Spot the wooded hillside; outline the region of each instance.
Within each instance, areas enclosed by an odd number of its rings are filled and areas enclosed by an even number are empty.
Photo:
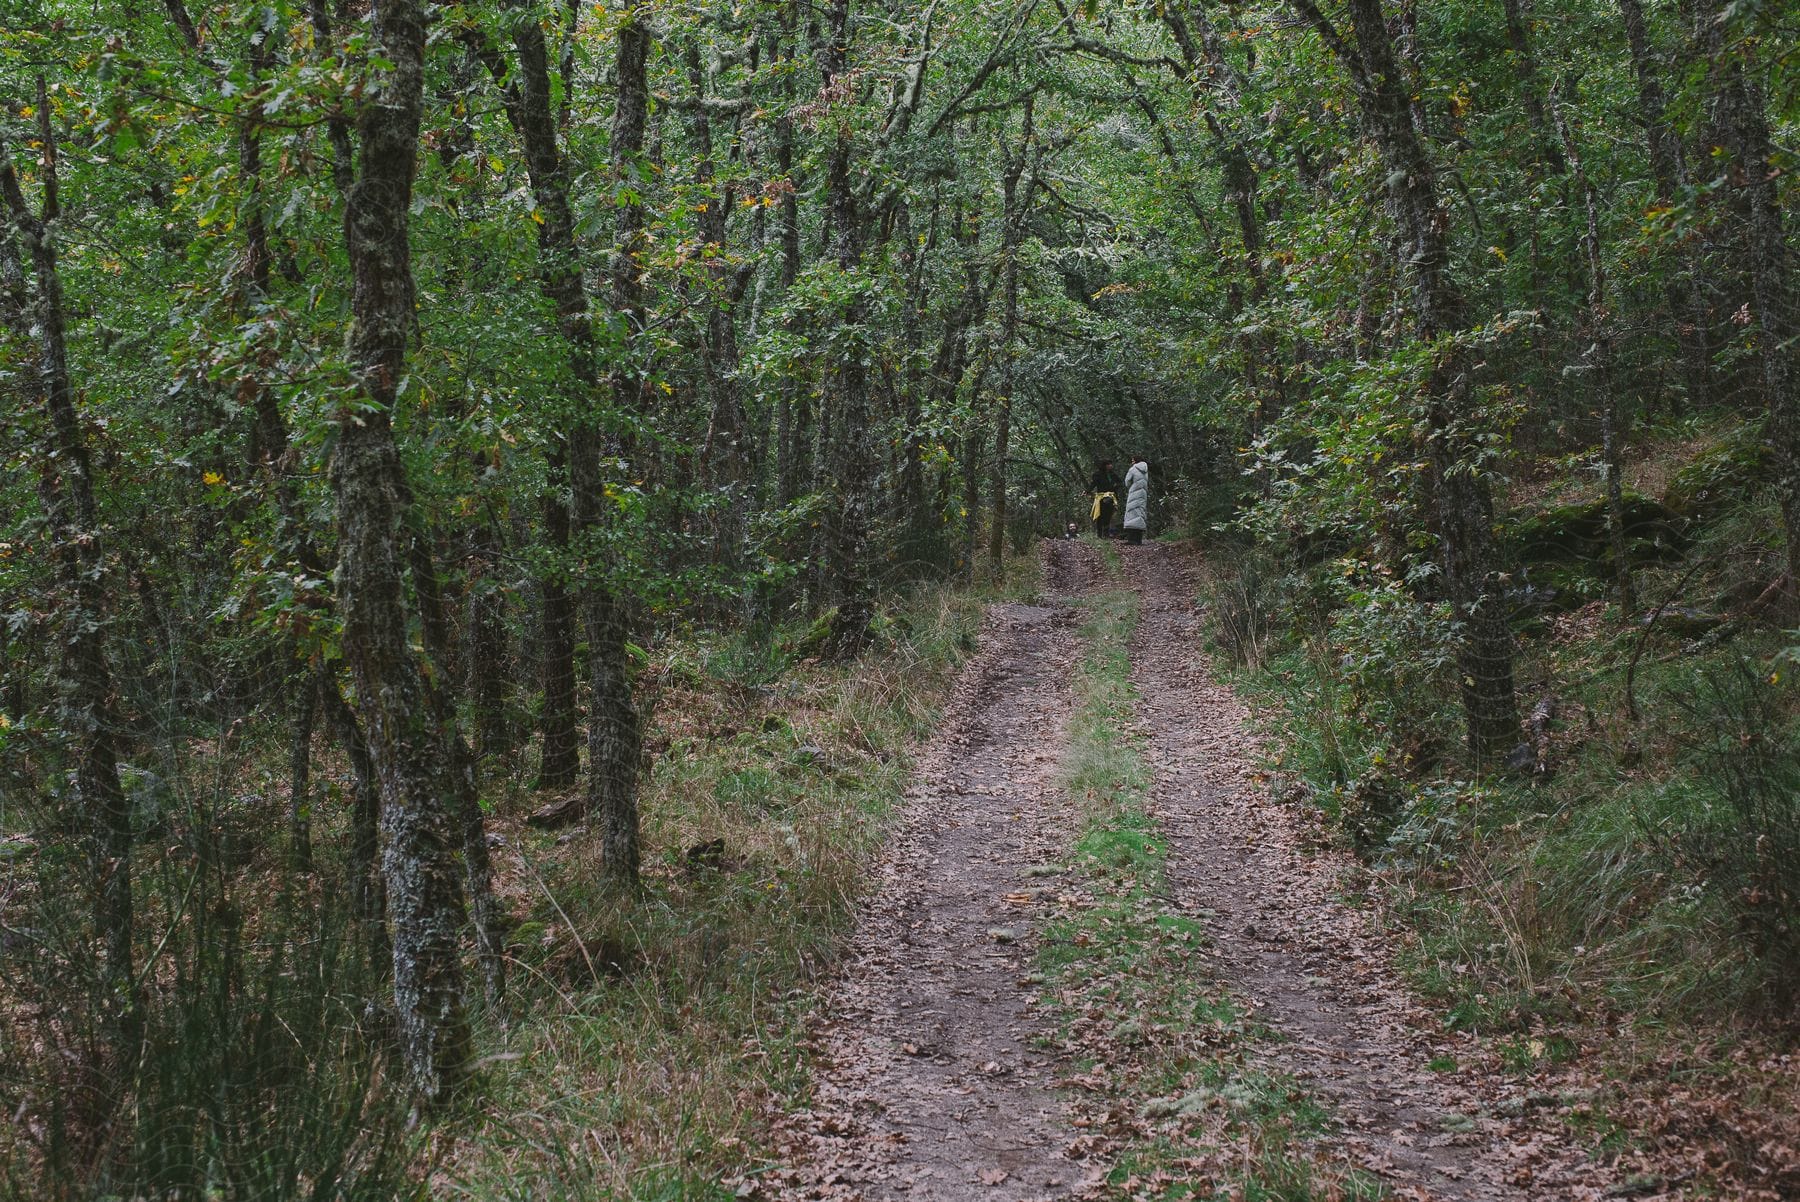
[[[848,814],[879,814],[970,636],[969,589],[1007,587],[1005,561],[1073,524],[1089,527],[1089,480],[1101,462],[1150,462],[1152,531],[1201,540],[1209,641],[1278,743],[1296,804],[1318,805],[1416,919],[1428,988],[1469,1021],[1513,1023],[1594,1007],[1781,1024],[1800,984],[1800,730],[1790,635],[1800,609],[1799,9],[1783,0],[0,0],[0,1187],[20,1197],[392,1197],[531,1026],[587,988],[627,989],[646,972],[659,1014],[806,987],[854,905],[855,868],[881,834],[876,816],[837,843],[842,876],[807,856]],[[693,873],[746,864],[742,896],[691,889]],[[731,1157],[670,1152],[674,1182]]]

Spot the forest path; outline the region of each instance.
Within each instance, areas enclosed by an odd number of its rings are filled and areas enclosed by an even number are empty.
[[[1038,1046],[1037,988],[1028,979],[1036,955],[1026,907],[1064,856],[1075,822],[1057,779],[1059,753],[1072,705],[1070,680],[1079,645],[1071,599],[1091,586],[1099,566],[1092,549],[1075,542],[1050,542],[1044,546],[1045,603],[996,605],[989,611],[979,650],[961,676],[945,725],[922,757],[895,834],[876,868],[879,880],[816,1034],[820,1067],[812,1109],[793,1118],[787,1131],[794,1167],[774,1175],[789,1198],[940,1200],[974,1198],[1005,1202],[1067,1194],[1081,1170],[1057,1155],[1068,1139],[1054,1086],[1058,1062]]]
[[[1177,906],[1202,921],[1212,939],[1210,972],[1280,1038],[1258,1043],[1260,1060],[1330,1106],[1341,1130],[1326,1141],[1332,1156],[1372,1172],[1401,1198],[1487,1202],[1517,1199],[1587,1199],[1605,1196],[1598,1167],[1537,1108],[1559,1105],[1521,1082],[1479,1071],[1486,1060],[1472,1040],[1451,1032],[1406,989],[1395,966],[1392,942],[1365,913],[1341,898],[1354,867],[1346,856],[1317,847],[1317,831],[1260,787],[1247,708],[1206,666],[1189,551],[1164,543],[1126,551],[1126,579],[1141,596],[1140,620],[1129,650],[1155,779],[1151,806],[1170,845],[1170,870]]]
[[[1081,649],[1073,603],[1101,574],[1095,550],[1082,542],[1046,542],[1044,603],[993,606],[976,656],[962,676],[945,727],[924,756],[849,955],[815,1034],[819,1065],[812,1108],[783,1122],[783,1164],[760,1181],[782,1198],[1008,1202],[1099,1194],[1111,1163],[1103,1141],[1081,1140],[1055,1082],[1073,1069],[1052,1047],[1051,1015],[1039,1011],[1032,912],[1057,886],[1083,820],[1061,790],[1058,765],[1072,708],[1071,675]],[[1122,549],[1125,582],[1140,594],[1139,623],[1130,645],[1133,682],[1143,698],[1138,718],[1154,780],[1149,806],[1168,842],[1174,907],[1201,921],[1212,941],[1203,989],[1226,989],[1276,1038],[1253,1040],[1252,1061],[1326,1102],[1338,1126],[1318,1147],[1324,1158],[1369,1170],[1399,1198],[1460,1202],[1601,1198],[1593,1164],[1532,1110],[1543,1103],[1522,1085],[1473,1070],[1434,1072],[1430,1065],[1482,1063],[1468,1039],[1449,1033],[1402,986],[1388,941],[1367,916],[1338,897],[1349,862],[1318,848],[1299,816],[1259,788],[1246,707],[1207,672],[1186,551],[1162,543]]]

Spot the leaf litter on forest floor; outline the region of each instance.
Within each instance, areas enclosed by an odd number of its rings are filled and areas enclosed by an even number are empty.
[[[873,868],[879,888],[862,916],[843,973],[833,986],[812,1045],[817,1064],[809,1109],[778,1120],[779,1160],[765,1176],[773,1191],[790,1198],[985,1198],[1017,1202],[1059,1194],[1069,1175],[1061,1161],[1038,1154],[1059,1146],[1060,1104],[1050,1087],[1052,1060],[1041,1048],[1028,923],[1037,894],[1026,869],[1059,861],[1065,853],[1053,761],[1039,749],[1058,745],[1068,709],[1069,614],[1059,606],[1001,605],[991,610],[982,645],[958,687],[951,719],[925,756],[892,841]],[[1058,547],[1045,564],[1054,589],[1071,566]]]
[[[1044,809],[1043,753],[1017,747],[1043,713],[1020,715],[1019,673],[1043,691],[1043,611],[1000,613],[990,623],[988,656],[914,799],[924,802],[882,870],[886,886],[832,1007],[851,1019],[819,1030],[820,1076],[813,1110],[788,1121],[779,1185],[792,1198],[1336,1198],[1495,1199],[1681,1196],[1681,1171],[1646,1171],[1671,1157],[1633,1153],[1595,1161],[1582,1129],[1607,1087],[1571,1064],[1546,1064],[1551,1040],[1528,1037],[1516,1054],[1540,1063],[1527,1079],[1491,1046],[1449,1031],[1398,983],[1391,937],[1360,911],[1367,904],[1306,815],[1267,797],[1241,704],[1196,665],[1192,607],[1175,551],[1157,546],[1132,561],[1145,622],[1126,655],[1122,640],[1138,598],[1123,592],[1092,599],[1077,724],[1092,720],[1088,765],[1063,758],[1070,809]],[[1076,1161],[1082,1172],[1054,1178],[953,1153],[945,1173],[945,1135],[974,1132],[1017,1151],[1015,1165]],[[905,977],[964,972],[971,948],[985,945],[999,973],[920,989]],[[1658,1097],[1667,1140],[1707,1108],[1696,1098]],[[911,1017],[937,1023],[933,1038],[883,1037],[910,1016],[892,994],[918,993]],[[1745,1123],[1743,1138],[1761,1140],[1766,1160],[1794,1141],[1780,1124]],[[958,1044],[1002,1032],[1013,1039],[1012,1055],[992,1058]],[[881,941],[897,913],[913,948],[897,957]],[[936,1080],[894,1072],[894,1061],[932,1066]],[[961,796],[992,808],[958,812],[946,799]],[[1744,1198],[1788,1196],[1751,1187]],[[1052,890],[1024,883],[1056,876]]]

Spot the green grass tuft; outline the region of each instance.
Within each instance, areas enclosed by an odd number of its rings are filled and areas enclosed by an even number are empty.
[[[1383,1194],[1367,1175],[1328,1162],[1319,1139],[1332,1128],[1327,1112],[1287,1081],[1252,1067],[1252,1042],[1258,1035],[1227,991],[1206,977],[1195,953],[1208,942],[1203,923],[1171,909],[1166,844],[1146,806],[1152,777],[1132,721],[1139,700],[1130,678],[1129,641],[1137,620],[1137,596],[1121,590],[1104,592],[1085,602],[1084,651],[1076,678],[1076,702],[1063,763],[1065,789],[1080,812],[1083,827],[1070,856],[1079,883],[1044,929],[1039,958],[1047,1002],[1059,1025],[1058,1042],[1077,1059],[1090,1085],[1086,1105],[1135,1129],[1107,1180],[1108,1197],[1167,1199],[1375,1199]]]

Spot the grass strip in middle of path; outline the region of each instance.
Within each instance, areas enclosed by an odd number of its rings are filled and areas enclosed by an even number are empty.
[[[1289,1082],[1254,1069],[1246,1047],[1257,1035],[1220,984],[1209,979],[1198,953],[1208,940],[1201,924],[1172,906],[1166,846],[1149,803],[1153,779],[1143,737],[1134,727],[1137,698],[1127,646],[1137,621],[1137,594],[1115,589],[1085,600],[1084,654],[1076,674],[1076,706],[1064,759],[1065,785],[1083,821],[1068,875],[1042,939],[1039,965],[1060,1048],[1074,1066],[1063,1084],[1076,1092],[1078,1138],[1070,1153],[1114,1165],[1088,1196],[1139,1199],[1371,1199],[1383,1196],[1378,1183],[1317,1156],[1313,1142],[1329,1128],[1327,1114]]]

